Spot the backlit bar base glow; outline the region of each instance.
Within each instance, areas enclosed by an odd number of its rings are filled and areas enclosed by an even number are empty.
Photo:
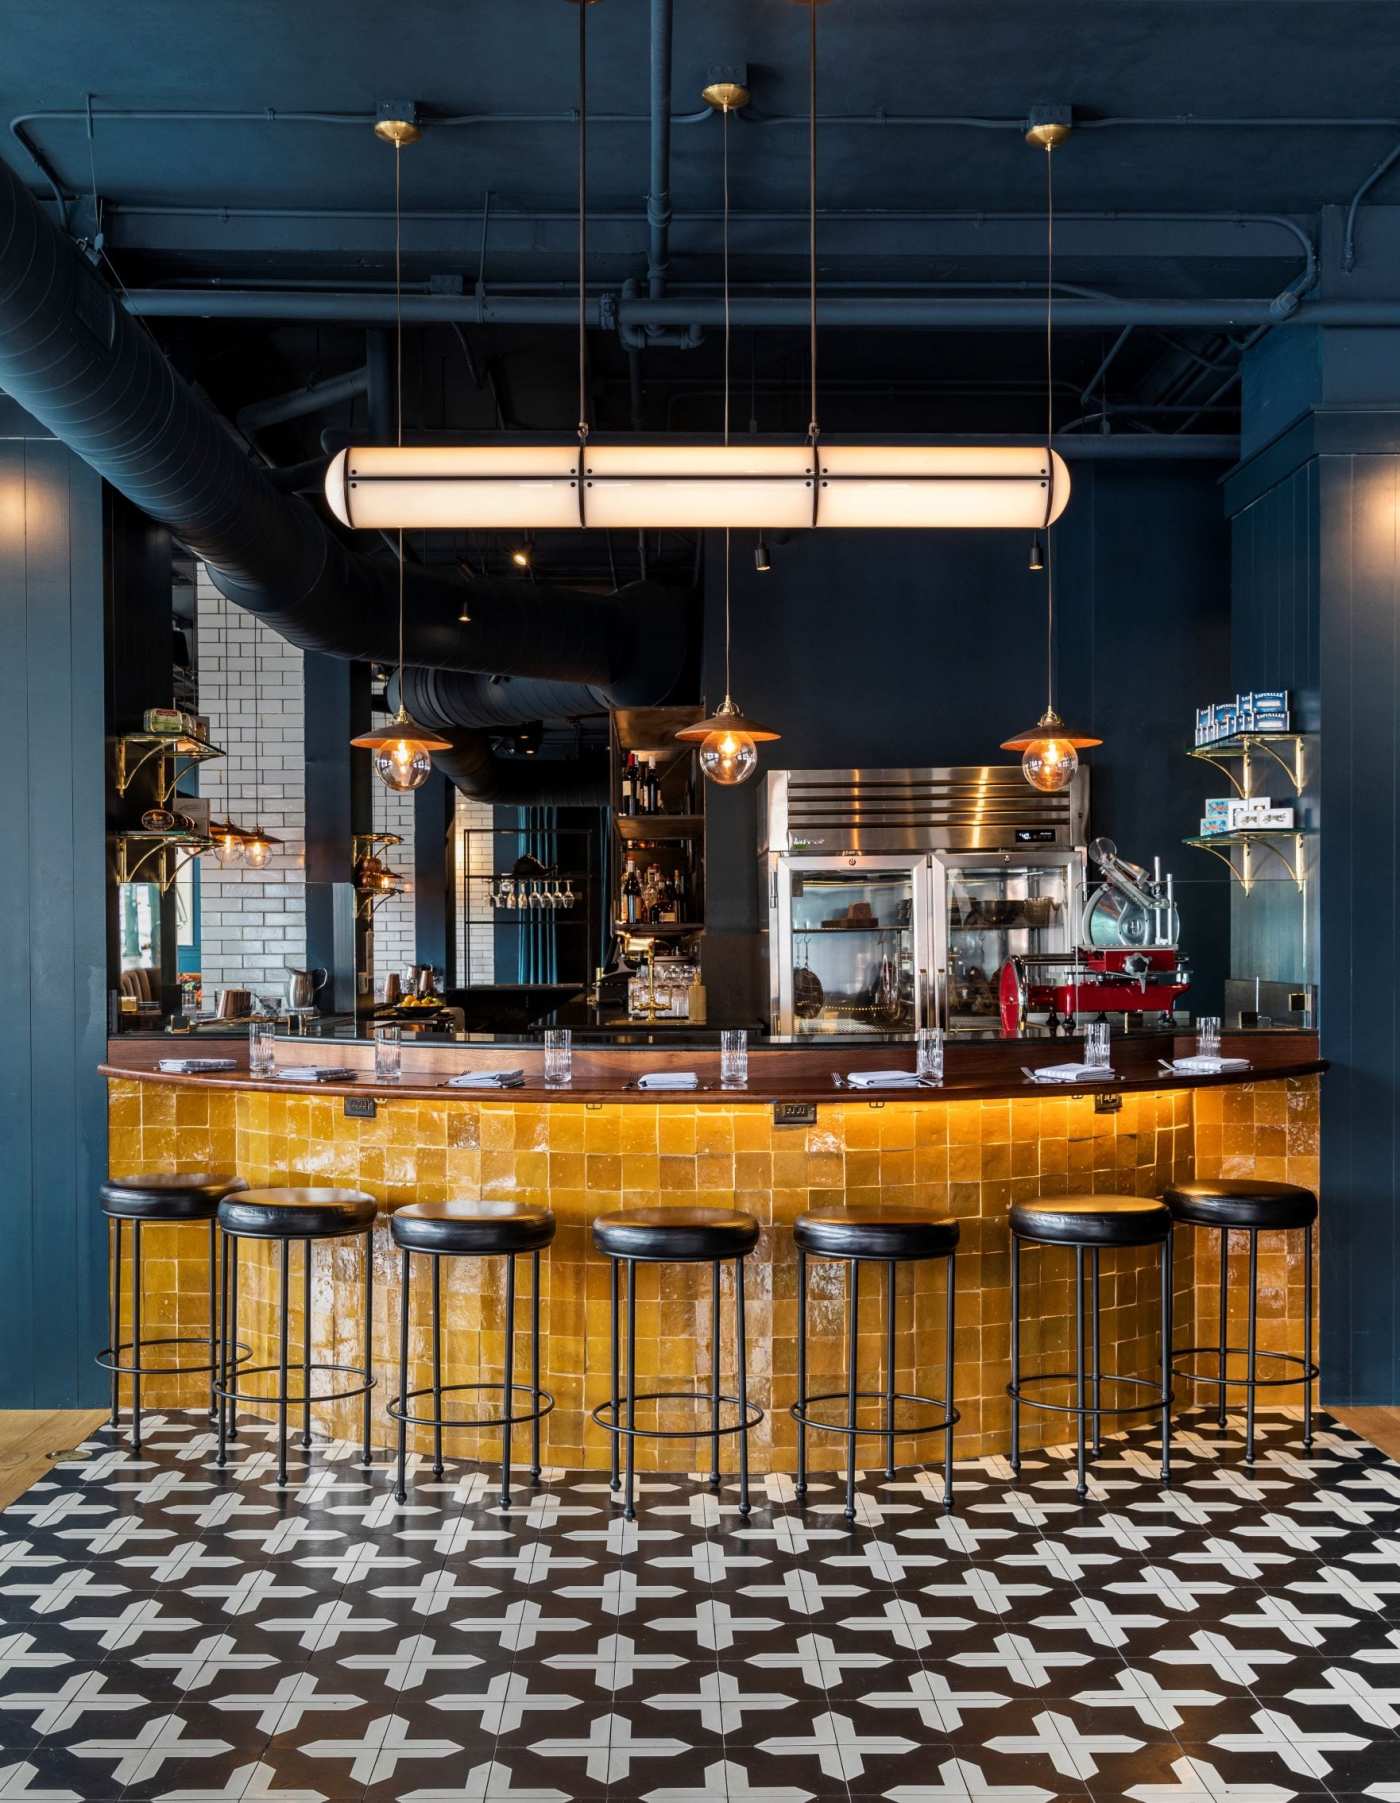
[[[737,528],[1040,528],[1063,512],[1071,491],[1068,469],[1058,454],[1039,447],[953,447],[819,444],[815,461],[811,445],[692,445],[588,444],[581,457],[577,442],[553,446],[351,447],[333,457],[326,476],[326,496],[334,514],[348,526],[371,529],[732,527]]]

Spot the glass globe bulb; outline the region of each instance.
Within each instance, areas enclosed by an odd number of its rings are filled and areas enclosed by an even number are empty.
[[[1052,793],[1068,788],[1077,771],[1080,762],[1075,747],[1065,738],[1048,736],[1034,739],[1025,748],[1022,759],[1022,769],[1027,782],[1038,791]]]
[[[432,769],[430,754],[422,744],[410,738],[400,738],[374,751],[374,767],[376,775],[392,791],[405,792],[417,789],[427,781]]]
[[[259,833],[245,842],[243,848],[243,855],[248,866],[258,870],[266,868],[270,863],[273,852],[273,845]]]
[[[699,757],[702,772],[706,778],[722,786],[737,786],[752,776],[757,767],[758,759],[755,740],[746,733],[727,728],[710,734],[701,742]]]
[[[223,832],[216,836],[214,847],[216,858],[221,866],[226,868],[236,865],[244,854],[244,845],[242,839],[231,832]]]

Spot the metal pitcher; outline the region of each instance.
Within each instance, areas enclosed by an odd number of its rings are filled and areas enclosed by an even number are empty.
[[[286,1002],[289,1010],[298,1011],[314,1008],[316,995],[325,985],[328,979],[328,971],[318,967],[307,971],[287,966],[288,982],[286,986]]]

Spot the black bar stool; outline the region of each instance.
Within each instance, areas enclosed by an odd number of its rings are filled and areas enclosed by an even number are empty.
[[[99,1191],[104,1214],[113,1225],[109,1235],[110,1281],[109,1329],[112,1343],[100,1351],[95,1362],[112,1373],[111,1425],[119,1426],[119,1390],[122,1375],[132,1377],[132,1447],[140,1449],[142,1423],[141,1378],[209,1372],[211,1420],[217,1411],[215,1377],[221,1366],[220,1317],[216,1307],[216,1215],[223,1197],[247,1188],[244,1180],[229,1173],[193,1173],[148,1173],[105,1181]],[[193,1335],[147,1339],[142,1338],[143,1269],[142,1264],[142,1225],[198,1223],[209,1223],[209,1330],[207,1336]],[[124,1225],[129,1222],[132,1230],[132,1340],[123,1343],[120,1283]],[[207,1355],[207,1361],[186,1365],[149,1365],[144,1362],[147,1350],[198,1345]],[[249,1347],[236,1347],[235,1360],[241,1363],[252,1355]],[[132,1363],[121,1362],[128,1346],[132,1354]]]
[[[398,1423],[396,1501],[406,1501],[406,1442],[409,1423],[434,1428],[434,1477],[443,1476],[442,1436],[444,1428],[502,1429],[501,1507],[510,1507],[512,1428],[529,1423],[532,1427],[531,1481],[536,1484],[541,1476],[540,1422],[554,1407],[554,1397],[540,1388],[540,1250],[554,1241],[556,1218],[547,1207],[503,1201],[469,1200],[408,1205],[395,1211],[390,1220],[391,1237],[401,1251],[401,1296],[399,1346],[399,1391],[386,1405],[386,1413]],[[441,1259],[460,1256],[505,1258],[505,1333],[503,1382],[441,1383]],[[431,1258],[432,1340],[432,1386],[408,1391],[411,1254],[417,1252]],[[514,1348],[517,1256],[529,1254],[531,1262],[531,1384],[514,1382]],[[501,1393],[502,1415],[473,1421],[442,1418],[443,1395],[463,1391]],[[411,1402],[428,1394],[434,1399],[431,1417],[410,1413]],[[517,1391],[531,1398],[531,1408],[517,1413],[513,1405]]]
[[[592,1419],[612,1436],[611,1489],[620,1490],[620,1440],[627,1440],[624,1518],[635,1520],[635,1447],[637,1438],[702,1439],[707,1429],[646,1429],[636,1426],[637,1403],[687,1401],[710,1408],[711,1487],[719,1488],[719,1442],[722,1435],[739,1435],[741,1517],[749,1515],[748,1431],[764,1419],[762,1410],[748,1403],[744,1291],[744,1260],[758,1242],[759,1223],[748,1213],[724,1209],[676,1206],[628,1211],[599,1217],[593,1223],[594,1248],[611,1261],[611,1395],[592,1410]],[[711,1263],[712,1387],[709,1393],[673,1392],[636,1393],[636,1267],[638,1263]],[[737,1395],[720,1393],[720,1272],[725,1261],[734,1263]],[[620,1389],[619,1267],[627,1270],[627,1368],[625,1393]],[[722,1426],[722,1409],[727,1404],[737,1409],[737,1420]]]
[[[881,1432],[885,1440],[886,1477],[894,1478],[895,1406],[901,1402],[940,1409],[941,1419],[897,1430],[908,1437],[944,1432],[944,1506],[953,1509],[953,1428],[961,1416],[954,1406],[955,1256],[960,1232],[957,1221],[914,1210],[874,1205],[839,1207],[799,1216],[794,1228],[798,1268],[797,1400],[789,1412],[798,1425],[796,1493],[807,1494],[807,1428],[844,1436],[848,1447],[844,1517],[855,1521],[856,1441]],[[942,1399],[896,1391],[896,1276],[899,1263],[946,1259],[945,1395]],[[809,1394],[807,1388],[807,1258],[847,1262],[847,1384],[843,1391]],[[865,1263],[885,1266],[886,1334],[883,1390],[858,1390],[857,1343],[860,1271]],[[884,1403],[884,1428],[860,1428],[857,1405],[863,1400]],[[826,1401],[845,1402],[846,1424],[814,1419],[810,1408]]]
[[[1085,1422],[1093,1421],[1093,1455],[1101,1453],[1101,1418],[1157,1410],[1162,1414],[1161,1483],[1170,1483],[1171,1338],[1172,1334],[1172,1215],[1165,1203],[1155,1198],[1107,1194],[1047,1198],[1014,1204],[1010,1211],[1011,1249],[1011,1380],[1006,1389],[1012,1400],[1010,1462],[1014,1471],[1020,1470],[1020,1405],[1075,1416],[1077,1431],[1077,1497],[1087,1498]],[[1100,1261],[1105,1250],[1160,1246],[1160,1379],[1102,1371],[1100,1336]],[[1075,1255],[1076,1370],[1022,1376],[1020,1366],[1020,1271],[1022,1242],[1071,1248]],[[1086,1370],[1084,1282],[1087,1253],[1090,1269],[1093,1354],[1092,1401],[1086,1403]],[[1057,1404],[1024,1394],[1027,1387],[1066,1382],[1075,1383],[1075,1403]],[[1105,1407],[1102,1395],[1105,1384],[1152,1392],[1143,1401]]]
[[[311,1447],[311,1404],[363,1397],[363,1464],[370,1464],[370,1392],[374,1386],[372,1367],[373,1324],[372,1235],[378,1209],[372,1197],[354,1190],[308,1187],[247,1189],[220,1202],[217,1219],[222,1238],[222,1291],[227,1329],[225,1348],[237,1335],[239,1299],[239,1245],[244,1239],[271,1241],[280,1244],[278,1323],[279,1355],[277,1364],[232,1366],[225,1355],[214,1393],[220,1400],[217,1466],[225,1465],[227,1440],[237,1438],[237,1404],[276,1405],[278,1412],[278,1486],[287,1482],[287,1411],[290,1403],[300,1403],[303,1412],[302,1447]],[[312,1361],[312,1245],[315,1240],[363,1236],[364,1366]],[[303,1247],[303,1343],[300,1396],[289,1396],[288,1363],[290,1247],[297,1240]],[[312,1398],[312,1376],[323,1371],[360,1378],[359,1384]],[[236,1387],[238,1380],[277,1372],[279,1386],[272,1396],[251,1394]]]
[[[1173,1366],[1174,1374],[1219,1390],[1218,1425],[1225,1428],[1227,1411],[1226,1389],[1232,1384],[1246,1391],[1246,1462],[1255,1458],[1255,1401],[1257,1389],[1304,1382],[1304,1449],[1312,1447],[1312,1384],[1320,1372],[1313,1360],[1312,1300],[1314,1279],[1312,1229],[1318,1215],[1318,1199],[1311,1190],[1281,1182],[1225,1178],[1191,1182],[1166,1190],[1163,1198],[1177,1223],[1217,1230],[1220,1235],[1220,1318],[1218,1346],[1195,1346],[1177,1351]],[[1264,1231],[1303,1231],[1305,1239],[1304,1355],[1257,1350],[1258,1238]],[[1228,1346],[1228,1251],[1231,1231],[1248,1233],[1249,1273],[1247,1345],[1243,1348]],[[1259,1377],[1258,1362],[1263,1357],[1298,1369],[1302,1376]],[[1215,1377],[1186,1368],[1192,1358],[1212,1355],[1218,1359]],[[1231,1380],[1228,1361],[1232,1355],[1246,1359],[1246,1375]]]

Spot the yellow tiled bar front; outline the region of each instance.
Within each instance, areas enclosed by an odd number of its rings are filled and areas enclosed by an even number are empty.
[[[347,1119],[341,1099],[111,1080],[111,1171],[223,1167],[259,1184],[338,1184],[367,1190],[388,1212],[405,1202],[479,1196],[548,1202],[558,1216],[558,1236],[542,1260],[543,1380],[558,1404],[544,1425],[544,1452],[552,1464],[606,1464],[608,1440],[587,1418],[608,1387],[608,1264],[592,1252],[588,1223],[601,1212],[671,1203],[745,1207],[761,1221],[762,1238],[746,1269],[750,1389],[767,1418],[751,1438],[754,1469],[792,1468],[797,1314],[791,1223],[810,1206],[876,1201],[946,1210],[960,1221],[956,1382],[962,1454],[1006,1451],[1009,1342],[1008,1206],[1015,1200],[1076,1190],[1152,1192],[1196,1174],[1273,1176],[1317,1187],[1318,1078],[1306,1077],[1223,1088],[1124,1093],[1120,1113],[1095,1114],[1092,1097],[821,1104],[814,1128],[777,1128],[766,1105],[522,1103],[500,1100],[382,1100],[374,1120]],[[638,1277],[638,1389],[688,1390],[711,1361],[708,1271],[641,1266]],[[500,1382],[503,1362],[502,1262],[452,1259],[443,1265],[444,1382]],[[1103,1337],[1106,1368],[1150,1373],[1155,1357],[1156,1253],[1116,1253],[1105,1259]],[[146,1321],[198,1333],[207,1321],[207,1238],[201,1229],[146,1229]],[[1030,1251],[1023,1267],[1023,1349],[1028,1370],[1061,1370],[1072,1360],[1073,1298],[1068,1255]],[[901,1267],[896,1319],[899,1388],[942,1393],[942,1266]],[[318,1248],[311,1310],[314,1355],[351,1363],[362,1327],[357,1240]],[[1302,1342],[1302,1238],[1278,1235],[1261,1242],[1260,1345],[1295,1352]],[[1174,1276],[1177,1344],[1215,1339],[1219,1297],[1216,1249],[1178,1232]],[[396,1376],[399,1263],[383,1220],[375,1235],[375,1440],[386,1447],[393,1436],[381,1408]],[[839,1389],[843,1380],[844,1268],[829,1263],[811,1267],[810,1367],[815,1389]],[[261,1364],[274,1354],[272,1249],[245,1245],[240,1332]],[[878,1388],[883,1345],[884,1285],[871,1273],[862,1288],[859,1358],[863,1384]],[[428,1282],[415,1273],[411,1338],[412,1388],[429,1383]],[[640,1444],[639,1465],[666,1468],[709,1460],[681,1441]],[[147,1380],[151,1405],[198,1402],[200,1380]],[[528,1275],[522,1264],[515,1355],[518,1381],[528,1369]],[[449,1453],[495,1456],[500,1436],[449,1435]],[[296,1364],[302,1343],[299,1249],[293,1252],[291,1355]],[[356,1405],[318,1411],[319,1426],[358,1433]],[[731,1277],[726,1271],[723,1369],[732,1383]],[[814,1436],[813,1464],[836,1464],[842,1443]],[[1232,1270],[1232,1315],[1245,1307],[1244,1269]],[[1046,1420],[1046,1438],[1063,1437],[1058,1417],[1029,1417],[1029,1436]],[[900,1441],[901,1462],[919,1456],[915,1442]],[[675,1409],[663,1424],[682,1425],[690,1413]]]

